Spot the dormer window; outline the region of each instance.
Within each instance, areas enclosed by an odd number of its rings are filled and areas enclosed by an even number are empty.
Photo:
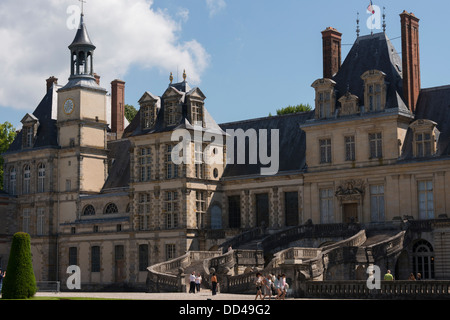
[[[147,104],[141,106],[141,111],[143,116],[142,125],[143,129],[149,129],[153,127],[155,123],[156,119],[156,108],[154,104]]]
[[[191,114],[192,124],[196,124],[203,125],[203,103],[194,101],[191,105]]]
[[[414,140],[413,149],[415,157],[428,157],[434,155],[436,152],[436,144],[439,134],[439,132],[436,127],[437,124],[433,121],[421,119],[416,121],[409,126],[412,128],[414,135]]]
[[[25,116],[21,121],[23,125],[22,130],[22,147],[25,148],[31,148],[33,147],[36,134],[39,123],[38,119],[33,115],[28,113]]]
[[[341,116],[352,115],[357,114],[359,111],[359,99],[357,96],[353,95],[349,92],[348,92],[338,100],[341,105],[340,114]]]
[[[386,99],[386,87],[385,80],[386,74],[380,71],[376,70],[370,70],[366,72],[360,77],[364,80],[365,90],[365,96],[364,94],[365,105],[368,112],[373,112],[382,111],[385,109]]]
[[[177,104],[178,103],[169,101],[170,102],[166,102],[165,106],[166,120],[166,125],[168,126],[175,125],[177,122]]]
[[[335,95],[334,88],[336,84],[333,80],[329,79],[319,79],[312,84],[312,86],[316,91],[316,97],[315,102],[316,106],[315,111],[316,109],[316,119],[324,119],[333,117],[335,112],[335,103],[336,99]]]

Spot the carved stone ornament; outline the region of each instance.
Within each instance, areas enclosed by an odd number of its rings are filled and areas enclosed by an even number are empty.
[[[335,194],[336,196],[341,202],[346,201],[362,201],[365,191],[365,182],[361,179],[351,179],[349,180],[341,181],[341,183],[337,190]]]

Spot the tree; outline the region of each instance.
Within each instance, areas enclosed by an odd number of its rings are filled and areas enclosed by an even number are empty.
[[[125,107],[125,118],[129,121],[127,122],[131,123],[138,111],[136,110],[134,106],[126,104]]]
[[[7,273],[3,281],[2,294],[2,299],[27,299],[33,297],[37,290],[35,277],[32,264],[31,245],[31,239],[29,234],[22,232],[16,232],[13,237],[6,271]]]
[[[9,147],[14,140],[16,136],[16,132],[15,129],[11,123],[7,122],[0,124],[0,190],[3,189],[3,170],[4,160],[1,154],[7,151]]]
[[[287,107],[279,109],[277,109],[277,115],[293,114],[294,113],[308,112],[312,110],[312,107],[308,104],[298,104],[300,105],[292,106],[290,105]]]

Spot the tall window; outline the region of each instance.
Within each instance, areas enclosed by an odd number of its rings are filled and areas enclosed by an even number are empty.
[[[423,219],[425,220],[430,219],[434,219],[434,206],[433,187],[433,183],[430,179],[429,181],[418,181],[418,189],[419,211],[419,219]]]
[[[25,147],[27,147],[28,148],[33,146],[33,140],[34,130],[32,126],[28,126],[30,127],[25,127],[23,128],[25,132]]]
[[[195,148],[195,177],[199,179],[205,178],[204,177],[204,172],[203,153],[203,148],[202,143],[196,143],[194,144]]]
[[[77,247],[70,247],[69,250],[69,265],[78,265],[78,252]]]
[[[319,116],[321,118],[327,118],[331,117],[331,96],[330,92],[321,92],[319,93],[318,94]]]
[[[149,254],[148,245],[146,244],[142,244],[140,245],[139,246],[139,271],[147,271],[147,267],[149,266]]]
[[[152,127],[154,125],[156,117],[156,107],[153,105],[147,105],[145,106],[141,106],[141,113],[143,117],[143,124],[142,122],[143,129],[148,129]]]
[[[197,228],[201,230],[204,226],[204,220],[206,208],[206,192],[204,191],[196,191],[196,210]]]
[[[141,230],[149,230],[150,228],[150,217],[151,209],[150,198],[150,194],[145,193],[141,193],[140,195],[139,193],[139,217],[138,224],[139,222],[138,229]]]
[[[23,232],[28,233],[30,232],[30,223],[31,209],[29,208],[25,208],[23,211],[22,229]]]
[[[100,272],[101,265],[100,252],[100,247],[98,246],[92,246],[91,249],[91,272]]]
[[[380,133],[372,133],[370,134],[369,135],[370,157],[372,159],[379,159],[383,157],[382,148],[382,134]]]
[[[356,156],[355,155],[355,137],[353,136],[349,136],[345,137],[345,147],[346,155],[345,153],[346,161],[355,161]]]
[[[333,200],[334,194],[332,189],[321,189],[320,192],[320,211],[321,223],[325,224],[334,223],[334,219]]]
[[[38,167],[38,192],[43,193],[41,192],[45,192],[45,179],[46,173],[45,168],[46,170],[45,164],[41,163]]]
[[[419,133],[417,134],[416,135],[416,156],[419,157],[424,157],[431,156],[432,154],[432,135],[429,133]]]
[[[31,190],[30,191],[31,173],[31,169],[29,165],[25,165],[24,167],[23,186],[23,194],[29,194]]]
[[[42,207],[38,208],[37,209],[37,225],[36,223],[37,229],[37,235],[44,235],[44,212],[45,212],[44,208],[40,208]]]
[[[16,195],[17,191],[17,173],[15,167],[14,167],[10,169],[9,184],[9,193],[12,195]]]
[[[413,270],[414,274],[420,273],[423,279],[435,279],[434,262],[434,255],[433,248],[430,243],[424,240],[420,240],[413,245]]]
[[[382,93],[380,84],[372,84],[368,85],[368,87],[369,93],[368,91],[369,104],[369,110],[372,111],[381,111],[382,108],[381,103],[381,93]]]
[[[171,179],[176,178],[179,176],[178,173],[178,165],[177,165],[172,161],[172,157],[171,152],[172,154],[172,145],[166,145],[166,161],[165,165],[166,171],[166,179]]]
[[[140,180],[141,182],[150,181],[151,179],[151,169],[152,157],[151,148],[149,147],[147,148],[141,148],[139,151],[139,164]]]
[[[176,109],[177,104],[174,102],[166,102],[166,111],[165,109],[166,115],[166,125],[168,126],[175,125],[177,120]]]
[[[374,222],[381,222],[385,221],[385,214],[384,191],[384,185],[374,185],[370,187],[371,213],[371,221]]]
[[[178,193],[175,191],[169,191],[165,192],[165,200],[166,222],[166,228],[169,229],[173,229],[178,227]]]
[[[229,196],[228,198],[229,224],[229,228],[240,228],[241,224],[241,215],[240,196],[238,195],[236,196]]]
[[[321,164],[330,163],[331,163],[332,159],[331,150],[331,139],[322,139],[319,141],[320,151],[320,160]]]
[[[175,244],[166,244],[165,248],[166,254],[166,260],[170,260],[176,258],[176,249]]]
[[[198,102],[192,102],[191,108],[192,112],[192,124],[195,124],[202,125],[203,121],[203,107],[202,103]]]

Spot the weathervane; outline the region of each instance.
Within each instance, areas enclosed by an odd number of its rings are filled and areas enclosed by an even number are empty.
[[[359,12],[357,12],[357,27],[356,31],[357,33],[357,37],[359,37],[360,33],[360,29],[359,24],[360,20],[359,19]]]
[[[383,32],[386,32],[386,18],[385,9],[387,8],[383,7]]]
[[[84,14],[84,5],[82,4],[86,3],[86,0],[78,0],[81,4],[81,14]]]

